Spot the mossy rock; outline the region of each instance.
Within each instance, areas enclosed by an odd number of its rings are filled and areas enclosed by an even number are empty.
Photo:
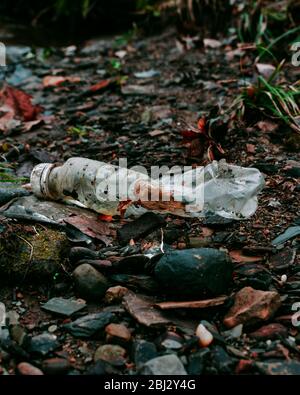
[[[51,229],[38,228],[37,233],[33,227],[28,226],[22,229],[20,225],[10,226],[10,230],[0,237],[0,282],[10,283],[23,282],[29,281],[42,283],[53,279],[59,273],[63,273],[66,267],[69,250],[69,243],[65,233]]]

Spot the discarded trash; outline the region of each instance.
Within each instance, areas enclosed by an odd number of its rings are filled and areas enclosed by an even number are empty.
[[[224,161],[215,161],[205,167],[200,167],[175,174],[173,170],[156,179],[150,177],[145,173],[96,161],[83,158],[71,158],[63,165],[45,163],[37,165],[33,170],[31,176],[31,184],[34,194],[39,197],[57,200],[61,199],[70,200],[74,203],[107,215],[118,215],[134,213],[140,215],[141,211],[136,209],[136,205],[143,211],[148,210],[190,217],[205,216],[206,213],[214,213],[226,218],[241,219],[251,216],[257,208],[257,195],[264,185],[264,178],[256,168],[244,168],[228,164]]]

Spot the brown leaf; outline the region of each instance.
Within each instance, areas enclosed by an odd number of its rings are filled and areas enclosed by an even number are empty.
[[[73,226],[78,229],[83,233],[90,237],[95,238],[102,241],[107,245],[111,241],[105,236],[111,235],[111,230],[106,222],[99,221],[83,216],[75,215],[64,219],[64,223],[65,222]]]

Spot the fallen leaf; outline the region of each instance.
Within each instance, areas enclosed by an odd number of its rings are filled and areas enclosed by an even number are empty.
[[[88,90],[89,91],[94,93],[104,89],[108,87],[112,82],[111,78],[106,80],[103,80],[89,87]]]
[[[0,112],[3,114],[0,118],[0,130],[4,132],[10,131],[13,127],[20,126],[22,122],[28,122],[35,121],[37,117],[41,110],[41,107],[37,105],[33,105],[31,101],[32,97],[26,93],[21,90],[5,85],[0,94]]]
[[[107,223],[95,220],[84,216],[75,215],[67,218],[64,218],[64,222],[68,223],[78,229],[83,233],[90,237],[95,238],[103,242],[107,245],[110,243],[110,239],[105,236],[111,235],[111,230]]]
[[[78,77],[74,77],[56,76],[45,76],[43,79],[43,85],[45,88],[48,87],[53,87],[58,86],[65,82],[76,83],[81,81],[82,80]]]

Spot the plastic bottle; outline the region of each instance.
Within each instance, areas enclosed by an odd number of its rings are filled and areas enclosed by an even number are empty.
[[[37,165],[33,170],[31,176],[31,186],[35,195],[46,199],[61,200],[67,200],[74,199],[75,203],[103,214],[113,216],[127,214],[140,215],[147,210],[172,213],[180,216],[193,217],[200,217],[209,212],[228,218],[239,219],[247,218],[255,212],[257,207],[257,195],[264,186],[264,179],[261,173],[256,168],[245,168],[228,164],[223,160],[214,162],[204,167],[200,167],[181,172],[170,171],[157,178],[150,177],[145,173],[84,158],[75,157],[62,164],[53,164],[45,163]]]

